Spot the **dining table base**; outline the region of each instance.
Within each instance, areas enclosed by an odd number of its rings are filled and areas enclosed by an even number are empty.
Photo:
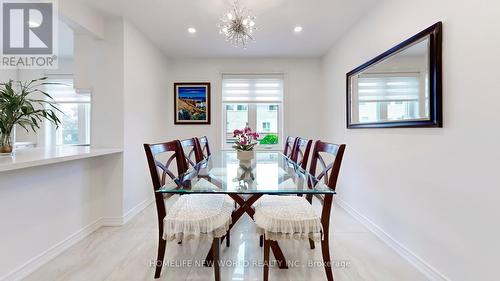
[[[240,206],[232,213],[232,222],[229,228],[229,232],[235,224],[245,213],[249,215],[252,219],[255,212],[252,206],[263,194],[254,194],[247,198],[245,198],[237,194],[227,194]],[[277,264],[280,269],[287,269],[288,267],[286,260],[282,251],[277,241],[270,241],[270,247],[273,253],[276,260]],[[210,249],[205,259],[204,264],[206,266],[211,266],[213,263],[213,254],[211,249]],[[226,239],[226,236],[224,236],[220,239],[220,243],[223,243],[224,239]]]

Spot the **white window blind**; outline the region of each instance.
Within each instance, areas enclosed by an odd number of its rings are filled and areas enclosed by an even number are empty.
[[[358,104],[359,122],[363,123],[370,122],[375,122],[381,120],[389,121],[415,119],[419,118],[419,113],[426,109],[421,108],[421,100],[425,99],[425,96],[421,96],[426,91],[421,87],[426,83],[421,83],[421,75],[417,72],[403,72],[401,73],[377,73],[361,74],[358,78],[357,86],[359,94],[358,99]]]
[[[358,82],[359,92],[359,102],[368,102],[413,101],[418,101],[419,99],[420,86],[419,81],[419,74],[417,73],[413,74],[409,73],[407,74],[401,74],[397,76],[391,75],[377,75],[373,74],[367,75],[360,75]]]
[[[283,75],[236,75],[233,74],[229,75],[223,75],[222,88],[222,98],[223,102],[267,102],[280,103],[283,99]]]

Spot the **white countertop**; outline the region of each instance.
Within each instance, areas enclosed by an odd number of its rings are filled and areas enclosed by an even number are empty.
[[[71,146],[69,147],[45,148],[39,148],[17,149],[14,157],[4,156],[0,156],[0,172],[26,168],[63,162],[111,154],[120,153],[124,150],[120,149],[114,148],[97,148],[82,146]]]

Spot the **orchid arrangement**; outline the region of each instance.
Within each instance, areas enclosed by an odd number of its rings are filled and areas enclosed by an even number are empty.
[[[252,151],[254,147],[258,143],[257,141],[259,137],[259,133],[252,131],[251,127],[246,126],[243,130],[234,130],[233,135],[233,137],[237,138],[233,147],[234,148],[238,150],[245,151]]]

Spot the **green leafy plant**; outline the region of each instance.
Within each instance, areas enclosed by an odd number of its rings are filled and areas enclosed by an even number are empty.
[[[43,85],[52,84],[58,84],[42,82],[48,78],[46,77],[25,82],[9,80],[7,83],[0,83],[0,153],[8,153],[12,152],[13,146],[11,136],[16,125],[24,128],[28,133],[30,128],[34,132],[39,129],[43,120],[47,120],[52,123],[58,128],[61,123],[60,119],[57,117],[56,112],[61,112],[56,106],[54,99],[47,93],[40,89]]]
[[[265,145],[266,145],[278,144],[278,137],[277,135],[269,134],[270,135],[266,135],[260,142],[260,144]]]

